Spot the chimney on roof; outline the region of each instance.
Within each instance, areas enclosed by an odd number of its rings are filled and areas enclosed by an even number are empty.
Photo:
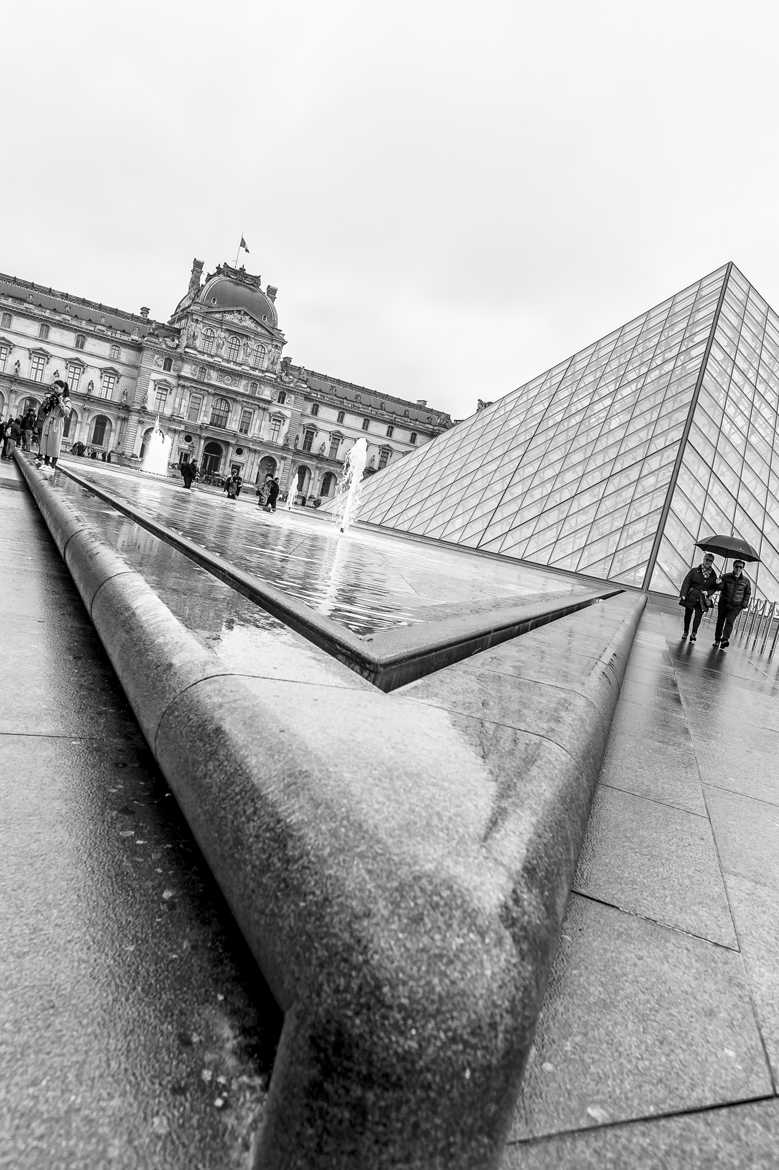
[[[275,302],[278,290],[275,286],[268,285],[266,291],[267,295],[271,302]]]
[[[143,319],[148,319],[149,313],[150,312],[149,307],[143,305],[140,309],[140,314]]]
[[[201,286],[201,280],[204,262],[196,258],[193,259],[188,292],[193,295],[197,293]]]
[[[419,407],[426,407],[427,405],[427,400],[425,399],[420,399],[416,401],[416,403]]]

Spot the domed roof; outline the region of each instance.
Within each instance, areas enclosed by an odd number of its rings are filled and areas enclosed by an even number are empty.
[[[201,304],[207,309],[244,310],[260,322],[265,322],[274,328],[279,322],[274,304],[258,285],[223,275],[217,275],[207,281],[198,298]]]

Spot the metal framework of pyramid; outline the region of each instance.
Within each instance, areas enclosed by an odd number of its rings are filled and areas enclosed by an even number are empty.
[[[732,533],[747,540],[760,552],[762,564],[747,569],[760,595],[779,600],[779,317],[733,264],[729,263],[505,396],[365,483],[359,513],[360,521],[663,593],[674,593],[696,555],[695,542],[712,533]]]

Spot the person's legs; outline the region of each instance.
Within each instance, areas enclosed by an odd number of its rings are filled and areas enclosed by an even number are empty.
[[[696,608],[694,614],[692,624],[692,631],[693,637],[696,637],[702,618],[702,611]]]
[[[695,611],[692,608],[684,607],[684,613],[683,636],[685,637],[688,635],[692,618]]]
[[[729,642],[730,636],[732,632],[735,620],[739,610],[730,608],[725,611],[725,615],[722,633],[721,645],[726,646]]]
[[[717,642],[721,641],[723,634],[723,629],[725,624],[727,612],[725,608],[720,606],[717,611],[717,617],[715,631],[715,641]]]

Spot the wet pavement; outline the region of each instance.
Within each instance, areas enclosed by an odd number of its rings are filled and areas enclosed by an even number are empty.
[[[95,1170],[100,1167],[222,1170],[247,1166],[250,1146],[261,1117],[281,1019],[143,739],[70,578],[14,465],[0,463],[0,588],[4,614],[0,680],[0,788],[4,810],[0,824],[0,1064],[0,1165],[20,1170]]]
[[[696,645],[680,641],[680,612],[672,601],[649,604],[639,628],[613,722],[579,866],[503,1170],[597,1167],[775,1167],[779,1138],[779,936],[776,927],[779,884],[779,661],[735,642],[725,653],[712,648],[713,621],[703,622]]]
[[[212,491],[188,491],[174,480],[162,480],[91,461],[63,459],[63,466],[134,507],[142,516],[167,527],[213,553],[227,557],[234,566],[300,600],[358,634],[423,622],[507,602],[566,595],[593,588],[591,581],[464,552],[364,530],[339,539],[335,521],[322,515],[281,507],[272,515],[259,508],[250,488],[245,488],[238,503]],[[105,505],[58,475],[58,485],[86,515],[100,514],[111,530],[110,540],[119,548],[127,521],[111,524]]]
[[[0,847],[0,975],[7,990],[0,1013],[0,1164],[18,1167],[243,1167],[262,1111],[280,1020],[135,724],[67,573],[14,466],[0,467],[0,579],[5,611],[0,776],[4,802]],[[503,1169],[566,1167],[773,1167],[779,1138],[779,950],[776,927],[779,844],[779,662],[735,642],[727,652],[713,651],[706,623],[695,646],[680,642],[678,606],[650,604],[640,626],[609,739],[587,836]],[[74,486],[64,489],[200,640],[238,669],[279,652],[280,667],[293,653],[304,671],[309,644],[185,558]],[[280,521],[204,493],[193,499],[204,535],[257,552],[245,534]],[[292,514],[281,519],[289,533],[268,558],[276,573],[287,556],[292,580],[305,590],[308,571],[293,550],[321,522]],[[423,620],[425,605],[436,606],[435,570],[420,545],[424,601],[409,620]],[[161,485],[171,495],[143,506],[178,509],[183,490]],[[334,606],[354,618],[357,600],[341,595]],[[474,583],[457,576],[455,600]]]

